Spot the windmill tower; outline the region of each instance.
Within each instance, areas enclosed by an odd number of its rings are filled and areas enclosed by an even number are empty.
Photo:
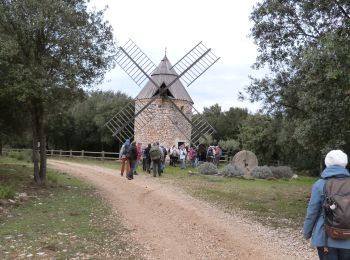
[[[147,125],[141,128],[137,127],[144,118],[147,117],[145,110],[135,117],[136,124],[134,129],[135,139],[143,143],[152,143],[158,141],[167,147],[170,147],[175,144],[189,142],[191,139],[191,124],[179,113],[174,109],[173,105],[174,104],[167,99],[172,99],[176,106],[182,110],[188,119],[192,120],[192,108],[193,102],[191,98],[182,83],[178,80],[160,95],[161,90],[165,87],[178,76],[167,57],[166,55],[161,61],[157,68],[152,72],[151,76],[152,80],[160,85],[160,90],[149,80],[144,87],[136,97],[135,102],[137,107],[141,107],[140,102],[148,102],[152,97],[157,97],[149,107],[148,114],[150,109],[153,109],[152,114],[155,115]]]
[[[189,143],[198,144],[201,137],[206,138],[206,135],[211,135],[215,130],[199,113],[193,106],[193,101],[184,87],[191,84],[219,59],[208,49],[200,42],[173,66],[171,64],[166,55],[157,67],[154,64],[136,45],[133,41],[129,40],[124,46],[119,48],[116,60],[118,64],[134,81],[139,86],[143,88],[133,101],[129,103],[117,114],[110,119],[106,124],[116,138],[123,142],[127,139],[135,137],[135,140],[145,143],[151,143],[158,141],[168,147],[184,142]]]

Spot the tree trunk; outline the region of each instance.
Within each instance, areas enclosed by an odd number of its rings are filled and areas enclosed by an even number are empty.
[[[41,114],[41,118],[39,126],[40,130],[39,132],[40,148],[40,170],[39,174],[42,182],[46,182],[46,175],[47,165],[46,146],[46,137],[44,131],[44,126],[43,121],[44,123],[44,116],[42,112]]]
[[[30,104],[32,120],[33,144],[32,148],[33,150],[34,177],[34,179],[37,184],[44,184],[46,180],[46,143],[44,131],[43,118],[43,108],[41,103],[37,101],[32,101],[32,103]]]
[[[39,174],[39,161],[38,146],[38,142],[37,123],[37,116],[36,109],[32,107],[31,111],[32,121],[32,156],[34,167],[34,180],[35,182],[40,184],[41,182]]]

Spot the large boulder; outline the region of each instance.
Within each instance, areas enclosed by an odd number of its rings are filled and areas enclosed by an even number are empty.
[[[258,160],[256,156],[253,152],[245,150],[243,150],[239,152],[235,154],[236,155],[232,158],[231,163],[232,164],[238,167],[243,171],[245,176],[249,176],[251,175],[250,173],[254,168],[258,166]]]

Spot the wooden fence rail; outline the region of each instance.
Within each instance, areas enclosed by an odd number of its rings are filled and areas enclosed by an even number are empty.
[[[69,150],[57,150],[49,149],[51,150],[46,150],[47,157],[48,156],[68,157],[75,158],[88,158],[106,160],[119,160],[119,153],[111,152],[107,152],[103,151],[99,152],[93,151],[87,151],[83,150],[79,151]],[[21,152],[26,151],[30,152],[33,150],[29,149],[13,149],[3,148],[2,150],[2,154],[6,155],[10,153],[11,152]],[[226,162],[228,161],[228,157],[224,152],[222,156],[220,159],[221,162]]]
[[[107,160],[119,160],[119,153],[101,151],[101,152],[92,151],[88,151],[80,150],[82,151],[66,150],[56,150],[50,149],[52,150],[46,150],[47,157],[48,156],[68,157],[83,158],[89,158]],[[31,149],[11,149],[3,148],[2,151],[3,154],[8,154],[11,152],[21,152],[26,151],[31,152]]]

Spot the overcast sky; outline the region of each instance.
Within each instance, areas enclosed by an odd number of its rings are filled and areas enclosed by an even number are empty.
[[[239,102],[238,97],[238,92],[243,90],[245,86],[249,84],[249,75],[258,75],[258,72],[251,69],[257,55],[256,47],[253,43],[253,39],[248,37],[252,24],[249,20],[249,16],[257,0],[246,0],[242,1],[224,0],[210,1],[204,0],[179,0],[175,1],[161,0],[126,0],[122,1],[108,0],[92,0],[91,4],[98,9],[109,6],[105,17],[113,27],[118,46],[122,46],[131,38],[147,56],[158,66],[165,53],[167,47],[167,57],[173,65],[200,41],[207,47],[212,49],[213,53],[221,59],[187,88],[197,110],[202,111],[203,107],[208,107],[217,103],[221,106],[223,110],[227,110],[231,107],[243,107],[254,113],[260,105],[247,102]],[[141,90],[118,65],[106,75],[106,81],[98,89],[117,91],[119,90],[133,97]]]

